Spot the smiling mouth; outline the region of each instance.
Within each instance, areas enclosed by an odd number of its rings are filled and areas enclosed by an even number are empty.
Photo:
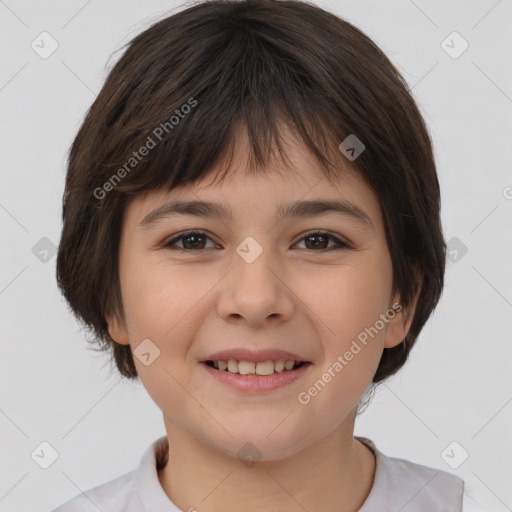
[[[207,360],[202,363],[218,371],[245,376],[267,376],[282,373],[286,373],[291,372],[301,367],[312,363],[304,361],[283,360],[255,362],[230,359],[226,361],[215,361]]]

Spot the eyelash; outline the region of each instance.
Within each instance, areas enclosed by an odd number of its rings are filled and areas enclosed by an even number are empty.
[[[175,243],[188,237],[194,235],[204,236],[211,240],[211,238],[204,231],[194,230],[184,232],[173,238],[164,244],[164,248],[186,252],[199,252],[207,250],[212,248],[196,249],[187,249],[174,246]],[[316,250],[310,249],[304,249],[312,252],[325,252],[333,250],[348,249],[350,248],[349,244],[341,240],[332,233],[328,231],[313,231],[305,234],[299,241],[299,242],[309,237],[317,236],[321,236],[329,238],[337,243],[339,246],[325,249]]]

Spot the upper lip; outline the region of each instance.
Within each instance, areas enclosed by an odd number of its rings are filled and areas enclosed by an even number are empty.
[[[296,354],[286,351],[270,348],[256,351],[252,351],[248,349],[238,348],[233,349],[229,349],[213,353],[200,362],[226,360],[232,359],[240,361],[251,361],[258,362],[282,360],[289,361],[287,360],[310,362]]]

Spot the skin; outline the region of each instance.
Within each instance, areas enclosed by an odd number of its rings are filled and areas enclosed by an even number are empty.
[[[169,462],[158,475],[167,496],[183,510],[239,512],[241,504],[251,504],[251,510],[355,512],[362,506],[372,487],[375,471],[374,454],[353,436],[357,403],[371,382],[384,348],[398,345],[407,333],[411,322],[398,312],[306,406],[298,402],[298,394],[308,389],[348,349],[359,333],[371,326],[400,299],[392,293],[392,266],[378,198],[345,160],[340,160],[344,170],[336,187],[323,178],[319,166],[288,131],[285,142],[292,168],[276,160],[267,174],[246,176],[247,158],[246,140],[240,136],[228,178],[221,184],[206,179],[170,192],[158,190],[136,197],[125,212],[119,258],[124,319],[107,318],[111,338],[134,349],[147,337],[160,349],[160,355],[148,367],[134,357],[141,383],[162,411],[169,444]],[[250,395],[228,388],[206,373],[199,361],[214,351],[237,347],[285,349],[313,362],[301,379],[270,393]],[[283,219],[276,223],[274,212],[279,203],[305,199],[345,199],[365,211],[373,226],[367,229],[350,218],[330,213],[317,217]],[[201,200],[229,203],[235,212],[234,221],[183,216],[168,217],[145,231],[137,224],[147,214],[170,199]],[[192,228],[208,232],[197,241],[200,248],[181,251],[163,247],[176,235]],[[235,250],[248,235],[261,245],[263,253],[249,265]],[[320,248],[306,235],[309,230],[329,230],[351,247],[322,251],[337,244],[332,239],[320,240]],[[258,448],[261,459],[249,467],[236,454],[248,441]],[[177,240],[175,247],[194,247],[194,239]],[[212,168],[212,177],[221,168]]]

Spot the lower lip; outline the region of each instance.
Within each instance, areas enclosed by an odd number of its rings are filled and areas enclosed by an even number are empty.
[[[209,374],[220,382],[236,390],[252,394],[257,394],[272,391],[283,387],[297,380],[306,373],[312,364],[307,363],[294,370],[288,370],[270,375],[266,376],[257,376],[236,374],[226,371],[221,371],[211,367],[204,363],[201,364]]]

